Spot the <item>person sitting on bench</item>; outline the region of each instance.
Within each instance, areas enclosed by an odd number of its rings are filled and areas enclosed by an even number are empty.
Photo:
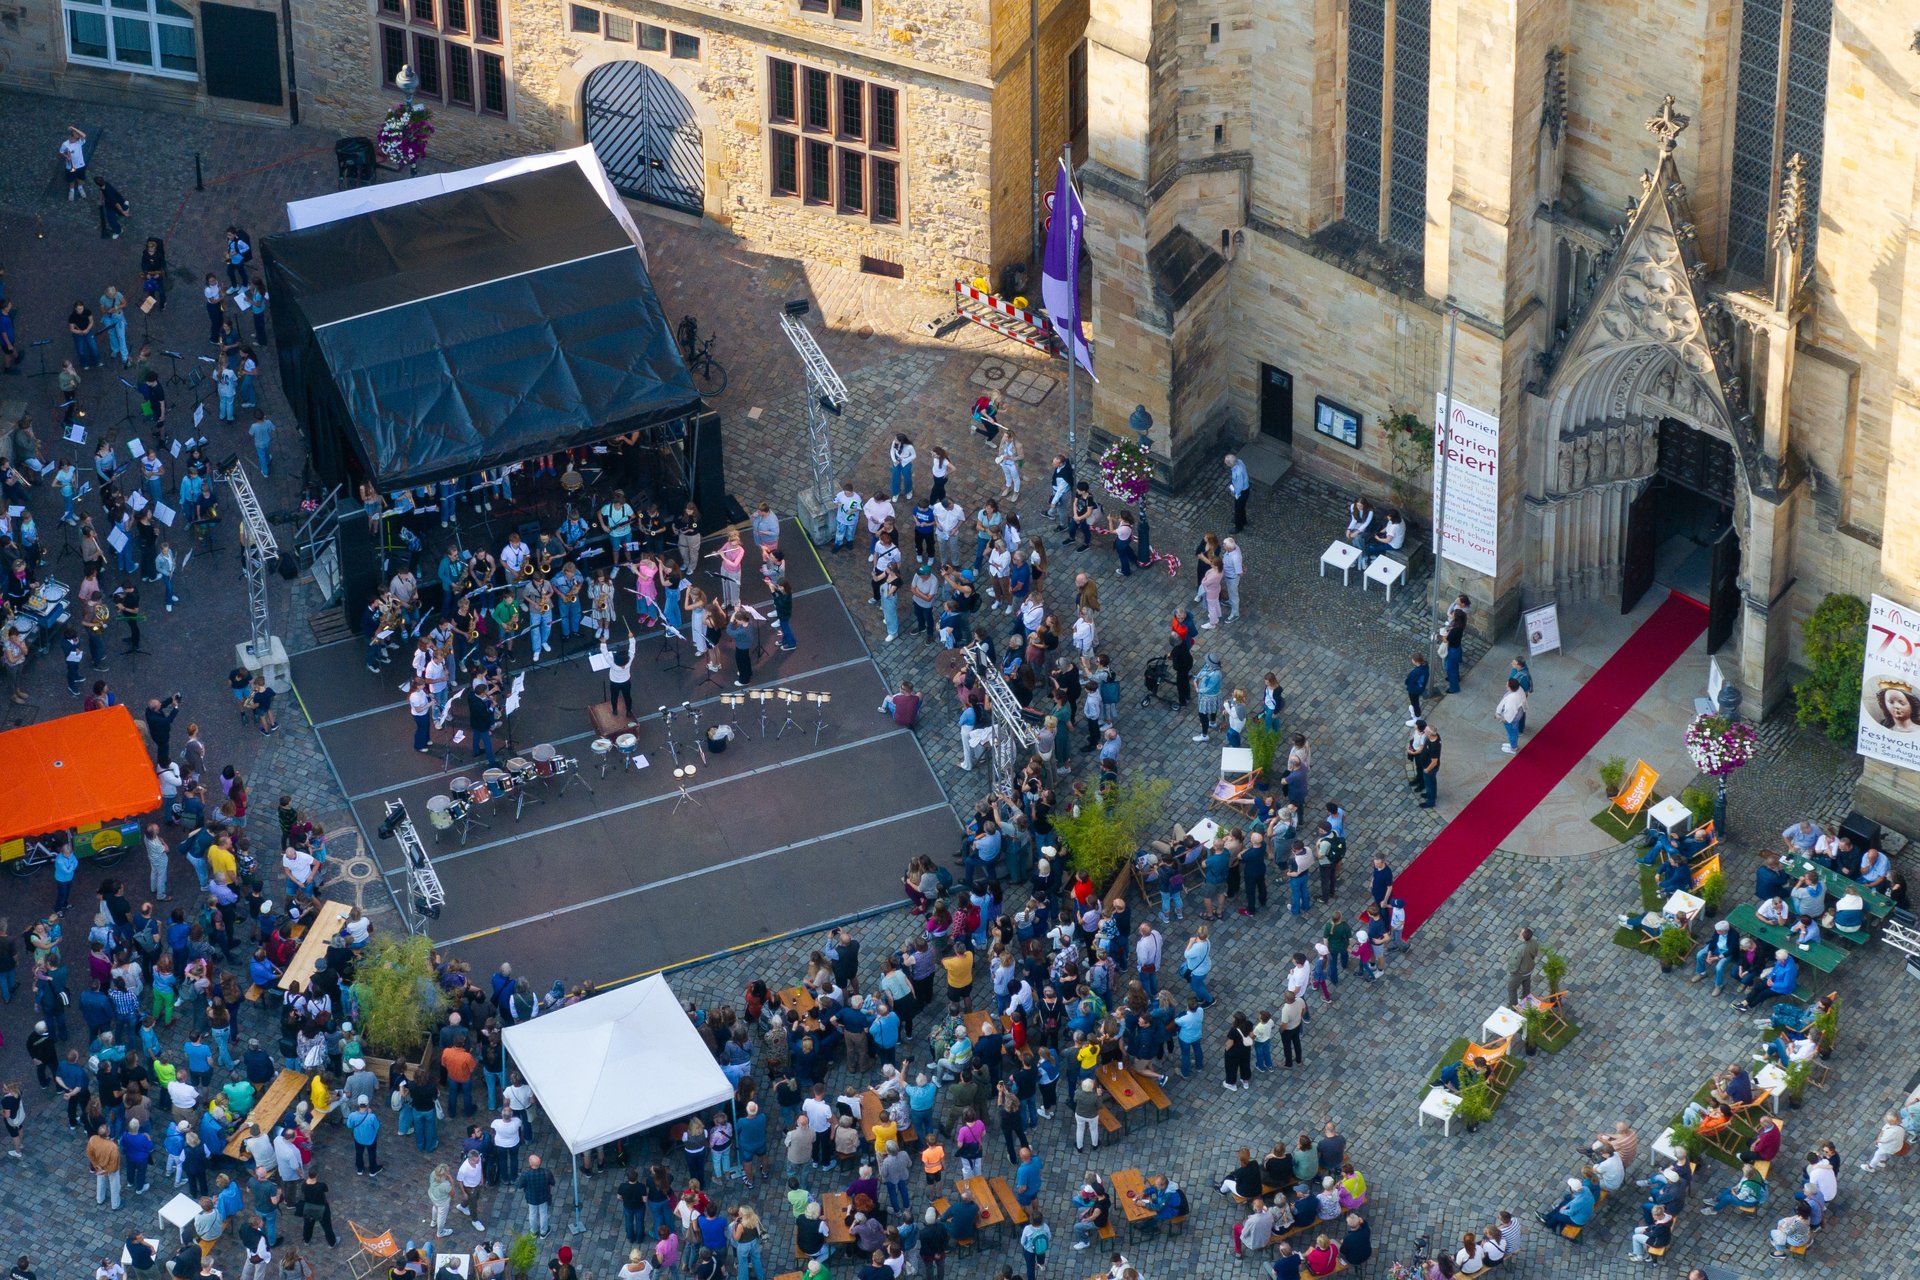
[[[1825,906],[1825,887],[1817,872],[1810,870],[1796,884],[1790,892],[1789,899],[1793,912],[1798,915],[1816,917],[1823,913]]]
[[[1864,899],[1858,891],[1850,888],[1835,903],[1833,923],[1835,929],[1850,932],[1854,932],[1864,929],[1866,922],[1866,916]]]
[[[1867,887],[1879,889],[1884,887],[1891,874],[1891,864],[1887,855],[1877,847],[1870,847],[1863,856],[1859,874],[1855,879]]]
[[[1685,1201],[1690,1183],[1690,1174],[1686,1161],[1680,1160],[1637,1184],[1648,1189],[1648,1198],[1641,1206],[1643,1222],[1651,1224],[1654,1208],[1663,1206],[1676,1214]],[[1722,1105],[1718,1112],[1705,1115],[1699,1121],[1701,1133],[1717,1131],[1731,1121],[1731,1111]],[[1709,1129],[1708,1124],[1723,1113],[1720,1122]],[[1698,1104],[1689,1104],[1690,1113]],[[1683,1114],[1683,1123],[1690,1123]]]
[[[1820,924],[1815,917],[1803,915],[1791,926],[1789,933],[1795,945],[1802,947],[1810,947],[1819,943],[1822,937]]]
[[[1785,900],[1776,896],[1760,903],[1756,911],[1757,916],[1763,923],[1783,928],[1790,922],[1791,912]]]
[[[1794,881],[1794,877],[1783,868],[1780,854],[1775,851],[1767,851],[1756,869],[1755,900],[1763,902],[1771,898],[1784,896]]]
[[[1363,549],[1366,560],[1370,562],[1387,551],[1398,552],[1404,548],[1406,533],[1406,521],[1398,508],[1389,508],[1385,514],[1383,526],[1373,532]]]
[[[1543,1224],[1556,1231],[1565,1226],[1583,1227],[1591,1221],[1596,1205],[1595,1195],[1591,1186],[1580,1178],[1570,1176],[1566,1180],[1567,1193],[1555,1207],[1538,1215]]]
[[[1757,975],[1755,983],[1749,987],[1747,996],[1736,1008],[1743,1013],[1767,1001],[1791,995],[1797,983],[1797,963],[1786,949],[1776,949],[1773,963]]]

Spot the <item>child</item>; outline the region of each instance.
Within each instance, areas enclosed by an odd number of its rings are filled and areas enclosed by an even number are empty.
[[[218,421],[230,423],[235,421],[235,409],[238,386],[238,374],[229,364],[226,356],[222,354],[218,358],[217,367],[214,379],[218,395]]]
[[[921,1161],[926,1184],[930,1191],[940,1183],[946,1158],[946,1153],[937,1133],[928,1132],[925,1136],[921,1152]]]
[[[1237,749],[1243,745],[1242,735],[1250,712],[1246,692],[1242,689],[1235,689],[1224,709],[1227,746]]]
[[[1355,931],[1351,952],[1362,977],[1369,981],[1377,979],[1379,975],[1374,963],[1375,953],[1370,931],[1365,928]]]
[[[1262,1010],[1259,1014],[1252,1033],[1254,1062],[1255,1069],[1264,1072],[1270,1071],[1274,1068],[1271,1059],[1271,1041],[1275,1028],[1274,1018],[1270,1011]]]
[[[1177,863],[1169,866],[1162,872],[1160,893],[1161,905],[1160,923],[1166,923],[1182,918],[1184,902],[1184,875],[1181,867]]]

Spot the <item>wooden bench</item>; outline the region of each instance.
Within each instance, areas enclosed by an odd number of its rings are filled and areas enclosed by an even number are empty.
[[[1752,904],[1742,903],[1726,916],[1733,929],[1759,939],[1777,949],[1786,949],[1799,965],[1811,967],[1823,973],[1831,973],[1848,954],[1845,950],[1823,941],[1804,949],[1794,943],[1788,929],[1768,924],[1761,920]]]
[[[1570,1223],[1561,1226],[1558,1234],[1571,1241],[1578,1242],[1583,1230],[1582,1226]],[[1611,1193],[1603,1188],[1596,1190],[1595,1204],[1593,1213],[1595,1218]],[[1589,1224],[1594,1220],[1590,1217]]]
[[[860,1125],[862,1134],[869,1144],[873,1144],[876,1128],[886,1121],[886,1110],[875,1090],[869,1088],[860,1095]],[[903,1125],[898,1130],[897,1139],[902,1150],[906,1150],[918,1144],[918,1135],[911,1125]],[[875,1150],[876,1157],[885,1153]]]
[[[992,1186],[985,1177],[975,1177],[964,1181],[979,1211],[979,1227],[983,1231],[1005,1224],[1009,1219],[997,1199]]]
[[[1107,1108],[1103,1106],[1100,1111],[1098,1118],[1101,1129],[1104,1134],[1111,1136],[1119,1133],[1123,1127],[1121,1120]]]
[[[322,903],[278,985],[283,992],[298,983],[304,991],[324,959],[328,945],[339,933],[351,909],[347,903],[329,901]]]
[[[1156,1120],[1164,1120],[1171,1111],[1173,1103],[1155,1078],[1148,1074],[1137,1071],[1128,1072],[1139,1088],[1156,1110]]]
[[[303,1072],[282,1070],[237,1126],[234,1135],[225,1145],[224,1152],[230,1159],[244,1159],[245,1141],[256,1124],[263,1133],[271,1134],[282,1116],[304,1095],[311,1077]],[[317,1126],[321,1118],[316,1117],[314,1122]]]
[[[1016,1194],[1003,1177],[996,1177],[989,1179],[973,1179],[976,1184],[984,1181],[990,1190],[990,1194],[1003,1214],[1005,1220],[1017,1228],[1027,1225],[1029,1218],[1028,1212],[1018,1201]]]
[[[979,1227],[977,1225],[975,1236],[964,1238],[954,1237],[951,1242],[956,1249],[964,1251],[977,1247]],[[932,1201],[932,1207],[939,1216],[943,1218],[951,1205],[951,1201],[945,1198],[940,1198]]]
[[[836,1248],[853,1244],[853,1236],[846,1220],[849,1203],[847,1195],[841,1192],[829,1192],[821,1195],[822,1221],[826,1228],[829,1246]]]

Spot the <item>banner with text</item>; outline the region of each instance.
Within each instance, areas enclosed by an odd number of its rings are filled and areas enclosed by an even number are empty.
[[[1496,573],[1499,518],[1499,461],[1500,443],[1498,418],[1453,399],[1451,424],[1443,421],[1447,407],[1445,394],[1437,394],[1435,416],[1435,554],[1490,576]],[[1443,511],[1439,484],[1445,467],[1445,499]]]
[[[1920,612],[1874,594],[1872,598],[1863,669],[1857,750],[1864,756],[1909,769],[1920,769]]]

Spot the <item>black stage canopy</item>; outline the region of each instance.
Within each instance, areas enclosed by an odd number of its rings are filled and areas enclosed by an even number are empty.
[[[308,435],[315,470],[328,484],[369,477],[383,492],[445,479],[685,418],[701,406],[652,286],[641,253],[576,166],[562,165],[268,237],[263,246],[285,389]]]

